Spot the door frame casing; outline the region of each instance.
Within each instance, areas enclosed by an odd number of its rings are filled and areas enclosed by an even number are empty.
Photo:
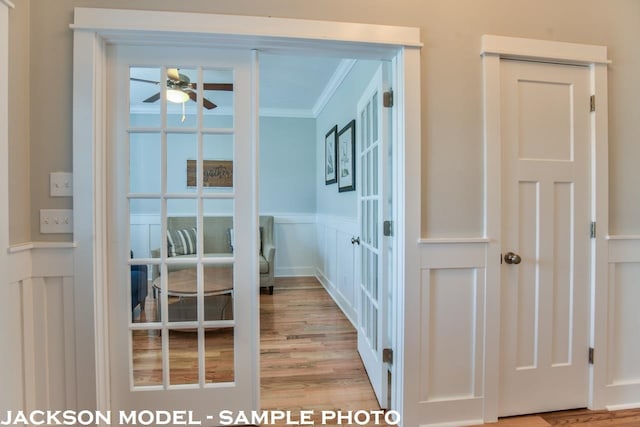
[[[398,108],[394,112],[394,141],[397,147],[395,182],[399,191],[395,194],[399,215],[397,240],[398,250],[395,282],[398,286],[395,313],[404,313],[404,285],[413,272],[418,272],[417,241],[420,220],[419,199],[419,184],[414,177],[420,175],[419,163],[420,117],[420,31],[416,28],[258,17],[111,9],[76,8],[74,22],[71,27],[74,31],[73,157],[74,171],[74,238],[79,250],[75,251],[75,275],[74,304],[76,319],[76,358],[78,407],[110,411],[110,373],[107,292],[108,275],[107,262],[108,223],[106,199],[108,185],[107,162],[106,44],[174,44],[196,46],[220,46],[292,54],[313,51],[320,53],[367,59],[388,59],[393,61]],[[395,378],[404,378],[404,317],[399,317],[395,328],[397,360],[393,368]],[[395,407],[404,412],[403,381],[397,381],[394,388]],[[251,395],[254,406],[259,407],[259,387]],[[259,359],[253,361],[254,375],[259,376]],[[259,324],[258,316],[254,316],[254,329]],[[251,310],[258,314],[257,300]],[[257,145],[257,131],[252,134]],[[253,87],[254,93],[257,101],[257,87]]]
[[[590,345],[605,348],[607,334],[606,321],[607,307],[606,303],[608,228],[608,116],[607,93],[607,47],[600,46],[487,35],[483,35],[481,49],[483,73],[484,149],[484,235],[488,239],[486,273],[487,293],[485,349],[485,421],[497,421],[499,406],[500,363],[500,306],[501,272],[500,274],[502,207],[501,117],[500,60],[509,59],[587,66],[590,71],[591,94],[596,96],[597,106],[590,119],[590,192],[591,220],[596,222],[598,231],[596,238],[591,240],[590,257]],[[606,369],[607,363],[604,350],[589,370],[589,408],[603,408]]]

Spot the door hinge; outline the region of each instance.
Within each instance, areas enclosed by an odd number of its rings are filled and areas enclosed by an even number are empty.
[[[384,348],[382,354],[382,361],[385,363],[392,364],[393,362],[393,350],[390,348]]]
[[[592,347],[589,348],[588,357],[588,363],[590,364],[594,364],[594,348]]]
[[[383,235],[388,237],[393,235],[393,221],[387,220],[383,222]]]
[[[596,223],[597,222],[593,221],[590,226],[590,236],[592,239],[596,238]]]
[[[394,103],[394,98],[392,89],[383,93],[383,106],[388,108],[393,107]]]
[[[590,110],[591,112],[595,112],[596,108],[596,104],[595,95],[591,95],[590,98]]]

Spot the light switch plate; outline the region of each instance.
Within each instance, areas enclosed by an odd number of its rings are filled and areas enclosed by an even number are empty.
[[[50,196],[55,197],[65,197],[72,196],[73,192],[72,183],[73,178],[72,173],[66,172],[51,172],[50,175]]]
[[[44,234],[69,233],[73,232],[73,209],[40,209],[40,232]]]

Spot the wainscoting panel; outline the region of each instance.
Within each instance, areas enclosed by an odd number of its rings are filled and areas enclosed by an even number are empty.
[[[420,403],[425,419],[432,420],[429,425],[465,425],[475,423],[483,418],[484,392],[483,380],[484,370],[484,338],[486,281],[485,277],[486,243],[474,238],[467,241],[423,241],[421,245],[420,326],[416,339],[420,340],[421,363],[419,367],[420,389]]]
[[[356,324],[357,316],[355,294],[356,285],[355,270],[355,254],[356,246],[351,243],[351,238],[357,235],[357,219],[328,216],[317,216],[317,249],[316,276],[352,323]]]
[[[22,297],[21,282],[11,282],[7,285],[2,287],[3,296],[0,300],[0,325],[6,325],[2,328],[0,340],[2,347],[0,354],[0,376],[3,384],[0,388],[0,411],[24,409],[24,380],[23,375],[24,369],[22,339],[22,320],[23,316],[21,303]],[[14,272],[13,268],[9,265],[9,271]]]
[[[15,409],[33,410],[62,409],[76,409],[75,341],[73,272],[73,250],[72,245],[35,244],[12,250],[9,256],[9,261],[13,267],[11,273],[12,281],[8,287],[12,303],[10,314],[12,324],[16,325],[12,343],[16,350],[15,356],[11,362],[15,369],[15,375],[21,377],[22,390],[12,390],[15,396],[20,396],[21,402]]]
[[[315,222],[315,215],[274,215],[274,235],[276,250],[276,267],[275,274],[277,277],[300,276],[313,276],[315,273],[316,233]]]
[[[607,384],[608,408],[615,409],[640,406],[640,341],[637,334],[640,329],[640,312],[638,308],[640,301],[640,236],[617,236],[610,238],[609,244],[608,318],[607,325],[608,336],[607,361]],[[596,358],[599,350],[596,349]]]
[[[478,280],[478,269],[424,269],[422,279],[422,331],[428,338],[424,341],[426,358],[421,369],[424,388],[420,400],[431,401],[471,398],[475,395],[477,361],[475,357],[477,353],[476,343],[480,327],[478,323],[478,311],[482,312],[483,294],[481,284]]]

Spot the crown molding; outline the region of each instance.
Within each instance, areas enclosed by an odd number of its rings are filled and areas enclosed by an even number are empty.
[[[343,59],[340,63],[315,104],[312,110],[313,116],[317,118],[339,87],[356,63],[356,59]]]

